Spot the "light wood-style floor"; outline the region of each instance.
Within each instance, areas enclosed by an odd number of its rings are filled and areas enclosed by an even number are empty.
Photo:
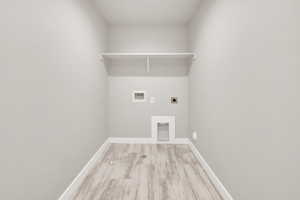
[[[112,144],[106,154],[103,160],[99,161],[97,165],[84,180],[75,195],[74,200],[222,200],[218,193],[210,182],[206,174],[187,145],[157,144]]]

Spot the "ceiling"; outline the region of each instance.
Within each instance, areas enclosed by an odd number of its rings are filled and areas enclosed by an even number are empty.
[[[159,25],[168,24],[186,24],[190,19],[193,15],[197,9],[199,5],[201,0],[96,0],[98,8],[103,16],[109,24],[130,24],[134,25],[147,24],[155,24]]]

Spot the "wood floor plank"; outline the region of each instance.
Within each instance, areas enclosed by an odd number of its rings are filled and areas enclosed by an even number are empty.
[[[74,195],[74,200],[186,200],[222,200],[220,196],[211,183],[205,172],[190,149],[188,145],[156,144],[112,144],[103,159],[97,162],[97,164],[86,177]]]

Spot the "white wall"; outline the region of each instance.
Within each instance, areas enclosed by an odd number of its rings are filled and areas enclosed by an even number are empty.
[[[188,129],[188,77],[109,77],[109,132],[111,137],[151,137],[151,116],[156,115],[172,115],[176,117],[176,137],[186,138]],[[132,103],[132,91],[142,91],[147,91],[147,101],[142,103]],[[171,104],[169,99],[173,96],[178,97],[179,103],[177,104]],[[155,97],[156,101],[154,104],[150,104],[149,99],[151,97]]]
[[[251,0],[239,1],[229,0],[217,0],[215,1],[203,1],[202,9],[190,25],[192,47],[198,55],[197,60],[192,67],[190,77],[190,105],[191,129],[199,132],[199,139],[196,143],[199,149],[221,180],[237,200],[268,200],[299,199],[300,194],[298,181],[300,164],[299,150],[300,142],[299,134],[300,130],[300,67],[300,22],[300,5],[299,1],[289,0],[285,1]]]
[[[174,52],[181,51],[186,51],[188,48],[187,35],[187,31],[186,26],[176,25],[110,25],[109,29],[108,40],[108,50],[114,52],[162,52],[166,52],[170,51]]]
[[[0,40],[0,134],[0,178],[0,198],[8,200],[50,200],[57,199],[100,146],[107,137],[105,122],[106,94],[106,73],[103,66],[98,60],[98,53],[105,50],[105,24],[94,12],[91,6],[81,1],[62,0],[42,1],[38,0],[20,1],[12,0],[2,2],[0,12],[1,35]]]
[[[145,59],[140,60],[120,60],[115,62],[109,63],[109,69],[108,71],[111,76],[109,79],[109,132],[111,136],[118,137],[151,137],[150,124],[151,115],[176,115],[176,137],[187,137],[188,118],[188,80],[186,76],[187,63],[168,60],[151,60],[151,73],[146,73]],[[169,52],[186,51],[188,47],[187,32],[186,26],[180,26],[176,25],[170,26],[154,25],[148,26],[132,25],[130,26],[120,25],[109,26],[108,42],[109,50],[113,52]],[[134,90],[145,90],[149,96],[156,96],[156,103],[151,105],[148,100],[146,103],[132,103],[131,95]],[[179,104],[170,104],[170,96],[179,96]]]

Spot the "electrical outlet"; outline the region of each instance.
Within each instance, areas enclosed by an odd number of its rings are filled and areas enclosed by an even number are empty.
[[[197,132],[195,130],[192,134],[192,136],[193,140],[197,140],[198,136],[197,137]]]
[[[171,103],[173,104],[177,104],[178,102],[178,98],[176,97],[171,97]]]

